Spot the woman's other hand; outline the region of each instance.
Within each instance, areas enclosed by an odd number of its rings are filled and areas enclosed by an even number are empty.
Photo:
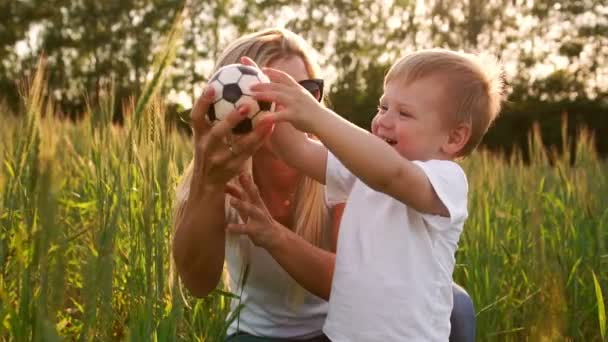
[[[269,250],[278,241],[283,227],[271,216],[262,199],[259,191],[250,174],[242,173],[239,178],[242,189],[239,189],[233,186],[229,186],[225,189],[232,197],[230,203],[238,212],[244,223],[240,224],[229,223],[226,228],[228,232],[240,234],[247,234],[255,245]]]

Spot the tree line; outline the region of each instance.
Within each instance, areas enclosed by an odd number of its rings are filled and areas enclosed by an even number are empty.
[[[516,145],[525,148],[527,133],[533,122],[540,122],[548,145],[558,144],[562,118],[567,116],[571,132],[585,125],[594,131],[599,152],[608,153],[608,13],[602,1],[576,0],[566,2],[511,0],[470,0],[466,2],[441,0],[417,1],[397,0],[382,2],[371,0],[304,0],[296,4],[286,0],[225,0],[203,1],[177,0],[25,0],[17,1],[3,0],[0,4],[0,100],[15,113],[19,112],[20,100],[18,82],[32,73],[37,60],[42,53],[47,59],[50,95],[57,102],[57,111],[74,118],[84,112],[85,98],[94,102],[111,83],[120,115],[120,103],[139,94],[148,77],[152,58],[161,46],[160,42],[183,8],[187,8],[181,45],[164,88],[165,94],[195,97],[204,84],[218,53],[232,40],[242,34],[265,27],[284,26],[300,34],[319,51],[320,61],[331,84],[328,97],[334,109],[362,127],[368,127],[381,93],[384,74],[393,60],[407,51],[431,47],[442,47],[471,51],[485,51],[499,57],[505,65],[508,78],[508,100],[502,115],[483,143],[491,149],[510,151]],[[175,114],[184,108],[172,103],[168,109]]]

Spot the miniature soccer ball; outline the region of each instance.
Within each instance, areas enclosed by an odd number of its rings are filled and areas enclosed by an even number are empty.
[[[210,79],[209,84],[214,88],[215,94],[214,103],[210,107],[207,114],[208,118],[211,122],[222,120],[234,109],[243,104],[247,104],[249,108],[249,115],[233,128],[233,133],[238,134],[242,134],[250,132],[255,125],[256,120],[262,117],[261,113],[271,111],[273,107],[271,102],[258,101],[253,98],[251,94],[250,87],[255,84],[263,82],[270,82],[267,76],[260,70],[254,67],[238,64],[230,64],[220,68]]]

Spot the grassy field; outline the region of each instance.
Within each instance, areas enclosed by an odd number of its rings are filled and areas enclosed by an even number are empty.
[[[181,295],[177,283],[170,282],[170,234],[173,187],[191,155],[190,140],[166,126],[162,104],[155,95],[160,80],[152,80],[139,100],[126,108],[129,114],[123,127],[111,125],[113,102],[111,94],[90,105],[84,119],[76,124],[52,119],[50,106],[44,102],[44,76],[40,71],[24,95],[24,111],[16,118],[0,108],[0,146],[0,201],[0,341],[101,340],[165,341],[180,340],[221,341],[231,295],[219,291],[202,300]],[[601,341],[606,339],[606,298],[608,289],[608,164],[598,159],[585,133],[576,141],[574,164],[567,153],[555,158],[541,149],[539,134],[532,134],[532,161],[528,166],[515,156],[508,162],[481,151],[463,162],[470,178],[470,215],[457,255],[456,281],[467,289],[475,301],[479,340],[536,341],[547,340]]]

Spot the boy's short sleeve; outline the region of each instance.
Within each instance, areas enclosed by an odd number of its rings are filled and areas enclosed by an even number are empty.
[[[450,217],[448,218],[437,215],[423,214],[424,219],[433,226],[438,228],[445,227],[447,222],[449,226],[462,226],[468,215],[467,207],[468,185],[464,170],[456,163],[452,161],[440,160],[430,160],[425,162],[417,161],[413,162],[424,171],[432,186],[437,195],[449,212]]]
[[[339,203],[345,202],[350,193],[356,179],[356,178],[332,153],[328,151],[326,171],[326,186],[325,191],[326,201],[329,206],[332,206]]]

